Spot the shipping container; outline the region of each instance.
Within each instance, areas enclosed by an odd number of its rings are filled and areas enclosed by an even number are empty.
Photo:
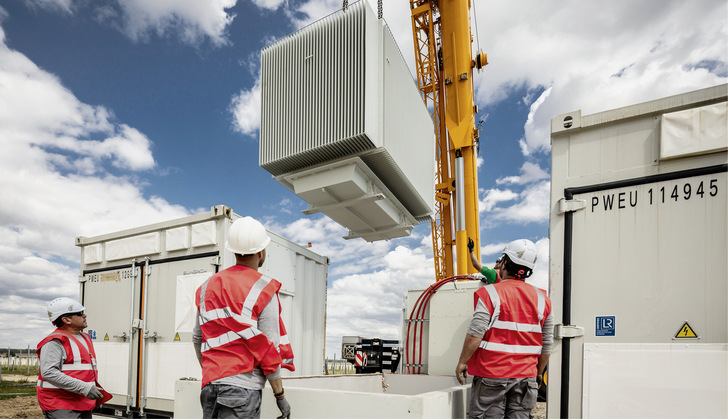
[[[174,408],[175,382],[179,379],[200,380],[201,372],[191,341],[196,312],[194,297],[196,289],[213,274],[234,264],[234,255],[224,248],[231,222],[240,217],[229,207],[218,205],[205,213],[94,237],[77,237],[76,244],[81,250],[80,298],[88,317],[89,333],[94,341],[99,368],[100,382],[114,397],[105,406],[120,414],[135,414],[149,413],[171,416]],[[260,272],[281,282],[280,298],[283,318],[294,351],[296,368],[294,374],[283,369],[283,376],[319,374],[323,373],[324,357],[327,276],[329,260],[268,230],[271,241],[267,248],[267,259]]]
[[[722,85],[591,115],[576,111],[553,117],[551,128],[552,162],[550,230],[550,290],[555,316],[555,343],[548,367],[548,418],[561,417],[724,417],[728,411],[728,256],[727,165],[728,161],[727,108],[728,85]]]

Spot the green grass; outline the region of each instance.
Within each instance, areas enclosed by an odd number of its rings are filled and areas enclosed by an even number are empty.
[[[21,395],[30,396],[36,394],[34,381],[29,382],[27,381],[19,381],[15,382],[11,381],[0,381],[0,400],[11,399]]]
[[[2,375],[8,374],[17,375],[28,375],[28,367],[24,365],[24,366],[20,367],[16,366],[14,369],[3,366],[0,369]],[[30,369],[30,373],[29,377],[37,377],[39,373],[39,368],[31,366]]]

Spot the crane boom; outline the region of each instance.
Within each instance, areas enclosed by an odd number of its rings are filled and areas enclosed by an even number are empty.
[[[471,56],[470,5],[468,0],[410,0],[418,86],[426,105],[432,109],[431,114],[435,125],[437,174],[436,183],[436,209],[432,224],[433,249],[437,281],[456,274],[460,275],[475,272],[469,261],[467,246],[468,236],[474,240],[476,248],[480,248],[477,175],[475,141],[477,137],[474,121],[475,111],[472,75],[474,66],[480,68],[487,62],[485,54],[479,54],[474,61]],[[453,245],[456,250],[457,270],[453,269]],[[453,226],[455,230],[455,240],[453,241]]]

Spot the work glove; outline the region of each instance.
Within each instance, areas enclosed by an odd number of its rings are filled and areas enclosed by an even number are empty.
[[[467,248],[469,249],[469,252],[473,252],[474,250],[474,241],[470,238],[468,238]]]
[[[102,399],[103,395],[100,391],[96,386],[95,383],[89,383],[89,388],[86,390],[85,395],[88,398],[92,400]]]
[[[291,408],[289,404],[286,399],[283,391],[280,395],[274,395],[276,399],[276,403],[278,407],[282,414],[277,419],[290,419]]]

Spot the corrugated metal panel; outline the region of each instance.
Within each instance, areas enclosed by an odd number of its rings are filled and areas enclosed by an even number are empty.
[[[324,162],[359,153],[376,147],[364,131],[365,50],[365,37],[364,22],[367,9],[363,4],[357,3],[348,9],[346,13],[335,13],[263,49],[261,56],[262,66],[262,103],[260,165],[274,175],[279,175]]]
[[[331,200],[336,194],[307,194],[304,198],[310,205],[308,212],[322,212],[351,230],[347,238],[364,237],[371,241],[408,235],[416,223],[429,221],[433,212],[435,173],[433,125],[413,78],[389,29],[374,13],[366,2],[358,2],[347,10],[335,13],[265,48],[262,52],[262,105],[260,141],[260,165],[276,177],[278,181],[295,192],[292,179],[302,180],[301,173],[317,170],[319,175],[329,166],[358,157],[367,167],[368,182],[384,197],[376,203],[370,200],[372,194],[365,190],[360,202],[350,197],[340,199],[336,208]],[[342,185],[323,185],[319,187],[331,191]],[[317,175],[317,182],[325,178]],[[398,214],[390,213],[395,208]]]

